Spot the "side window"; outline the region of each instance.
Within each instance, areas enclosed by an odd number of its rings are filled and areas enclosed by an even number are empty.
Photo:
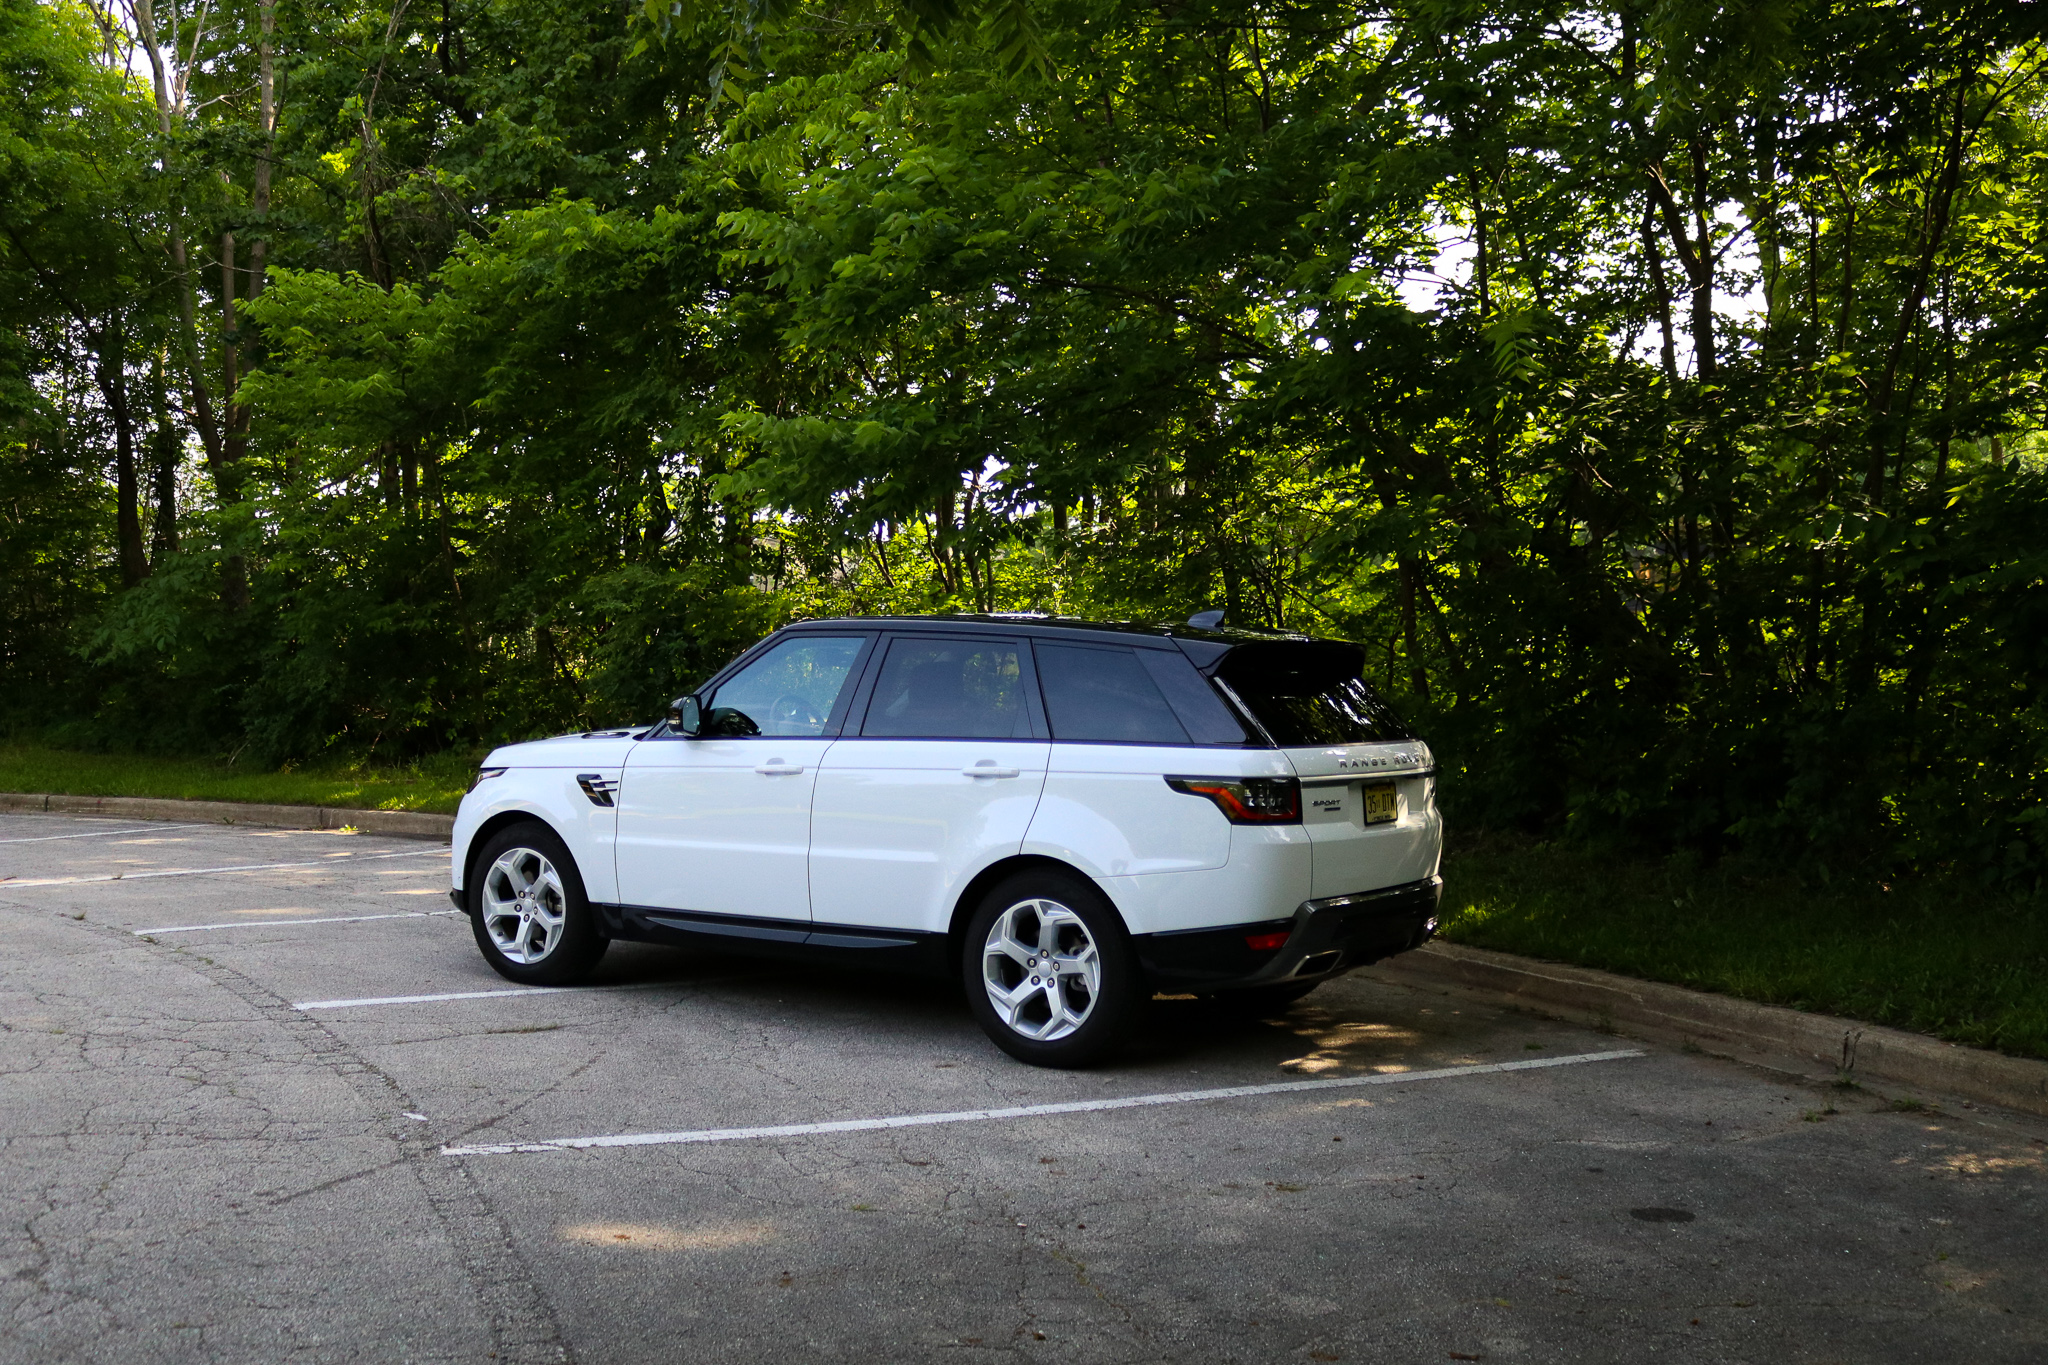
[[[934,738],[1026,738],[1030,733],[1023,695],[1024,676],[1017,642],[899,637],[891,643],[859,733],[869,737]]]
[[[1242,745],[1248,739],[1242,723],[1188,658],[1178,651],[1147,650],[1138,652],[1141,661],[1172,707],[1193,743],[1200,745]]]
[[[1074,742],[1130,742],[1179,745],[1189,744],[1189,735],[1134,649],[1039,643],[1035,650],[1049,723],[1055,740]]]
[[[836,637],[795,636],[777,645],[715,689],[706,714],[703,733],[708,736],[738,737],[761,736],[791,737],[820,735],[866,639],[860,636]]]

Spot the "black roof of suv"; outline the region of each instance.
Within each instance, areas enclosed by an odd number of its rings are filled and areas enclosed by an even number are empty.
[[[1144,637],[1177,645],[1206,676],[1226,671],[1357,678],[1362,672],[1366,653],[1361,646],[1348,642],[1296,634],[1221,627],[1104,622],[1031,613],[997,614],[960,613],[923,616],[852,616],[792,622],[784,631],[854,627],[902,630],[937,629],[1075,636]]]
[[[1289,632],[1260,631],[1226,626],[1202,627],[1191,624],[1165,625],[1130,622],[1108,622],[1030,612],[1011,613],[952,613],[921,615],[846,616],[792,622],[789,628],[852,625],[915,628],[923,626],[968,626],[1014,631],[1098,632],[1180,639],[1204,639],[1229,644],[1260,640],[1313,640],[1310,636]]]

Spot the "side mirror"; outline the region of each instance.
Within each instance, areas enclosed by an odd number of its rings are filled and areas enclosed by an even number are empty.
[[[685,736],[694,737],[701,733],[703,717],[701,705],[697,694],[688,694],[674,701],[669,713],[669,724],[672,729]]]

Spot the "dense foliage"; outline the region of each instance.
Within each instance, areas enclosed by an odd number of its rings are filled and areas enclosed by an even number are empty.
[[[1219,605],[1232,621],[1363,640],[1375,680],[1432,735],[1455,819],[1645,847],[1801,855],[1816,867],[1947,866],[2026,886],[2048,870],[2048,393],[2048,108],[2039,5],[1858,0],[1405,0],[1061,0],[829,5],[591,0],[226,0],[0,0],[0,631],[0,692],[12,724],[64,738],[287,759],[338,750],[400,756],[651,712],[740,644],[792,614],[1022,608],[1160,620]]]

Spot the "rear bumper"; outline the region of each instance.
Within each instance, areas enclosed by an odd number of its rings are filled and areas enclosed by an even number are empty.
[[[1156,988],[1169,992],[1227,990],[1325,978],[1418,946],[1435,933],[1442,880],[1436,877],[1372,891],[1305,901],[1289,919],[1226,927],[1139,935],[1133,939],[1141,962]],[[1254,949],[1247,939],[1286,933],[1284,944],[1276,949]]]

